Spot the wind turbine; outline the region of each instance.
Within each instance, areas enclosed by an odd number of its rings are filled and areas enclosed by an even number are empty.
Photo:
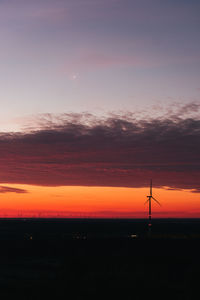
[[[151,213],[151,201],[152,199],[158,204],[161,206],[161,204],[153,197],[152,192],[152,180],[151,178],[150,185],[150,195],[146,197],[149,199],[145,202],[145,204],[149,202],[149,221],[148,225],[149,227],[149,231],[151,231],[151,225],[152,227],[151,218],[152,214]]]

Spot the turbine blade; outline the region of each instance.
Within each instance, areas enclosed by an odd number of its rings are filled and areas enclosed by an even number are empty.
[[[144,205],[146,205],[149,201],[149,199],[145,201]]]
[[[161,206],[161,205],[158,200],[156,200],[153,196],[152,199],[156,202]]]

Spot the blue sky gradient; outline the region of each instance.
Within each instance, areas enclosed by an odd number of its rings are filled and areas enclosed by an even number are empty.
[[[199,33],[200,25],[200,2],[193,0],[189,1],[177,0],[173,1],[143,0],[81,0],[56,1],[46,0],[40,1],[22,0],[0,1],[0,57],[1,61],[0,76],[1,87],[0,92],[0,130],[19,130],[24,117],[45,113],[79,112],[86,111],[103,114],[107,111],[133,111],[139,108],[144,108],[157,104],[171,105],[178,102],[184,103],[199,102],[200,94],[200,37]]]

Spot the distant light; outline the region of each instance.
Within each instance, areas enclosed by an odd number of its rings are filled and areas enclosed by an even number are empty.
[[[84,240],[88,238],[84,235],[79,234],[75,234],[74,236],[73,234],[73,239],[79,239]]]
[[[133,238],[137,238],[137,235],[135,234],[131,234],[130,237]]]

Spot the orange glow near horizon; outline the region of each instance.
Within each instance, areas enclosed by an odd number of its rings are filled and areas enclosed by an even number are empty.
[[[3,184],[4,186],[21,189],[25,189],[29,193],[13,193],[7,192],[0,195],[1,199],[0,204],[0,217],[88,217],[117,217],[126,218],[130,217],[137,218],[146,218],[148,214],[148,205],[143,205],[149,192],[149,188],[127,188],[105,187],[90,187],[74,186],[46,187],[29,185],[9,184]],[[154,197],[163,205],[161,207],[152,202],[152,214],[154,218],[165,217],[200,217],[200,194],[189,191],[179,191],[154,188],[153,193]]]

